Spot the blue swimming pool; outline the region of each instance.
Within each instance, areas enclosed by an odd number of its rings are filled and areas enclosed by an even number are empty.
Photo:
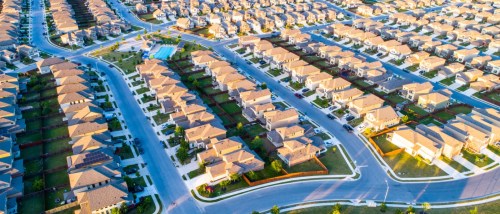
[[[163,46],[154,54],[154,58],[162,60],[165,60],[172,56],[175,52],[175,47],[167,46]]]

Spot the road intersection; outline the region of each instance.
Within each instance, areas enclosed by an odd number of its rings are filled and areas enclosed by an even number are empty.
[[[172,30],[172,32],[182,34],[182,40],[191,41],[209,47],[261,82],[265,82],[272,91],[300,111],[334,135],[343,145],[352,159],[359,165],[367,166],[359,168],[361,175],[359,179],[353,181],[345,180],[324,180],[302,181],[300,185],[296,183],[281,184],[256,190],[212,203],[197,202],[186,187],[174,164],[164,151],[155,132],[141,109],[137,104],[126,83],[119,71],[109,67],[107,63],[83,54],[99,49],[101,45],[95,45],[75,51],[70,51],[54,46],[43,36],[44,30],[42,23],[45,19],[41,8],[34,8],[33,13],[33,44],[42,51],[58,56],[62,56],[81,63],[96,66],[98,70],[106,74],[108,83],[116,99],[116,103],[121,110],[129,129],[134,137],[140,138],[144,143],[145,152],[142,156],[145,161],[164,207],[163,211],[170,213],[248,213],[254,210],[261,211],[267,210],[274,205],[283,206],[291,204],[339,199],[354,200],[369,200],[399,202],[425,202],[436,203],[469,200],[496,195],[500,192],[500,170],[496,169],[483,174],[458,180],[434,182],[401,183],[392,179],[378,162],[369,149],[359,138],[344,131],[338,122],[327,120],[324,113],[303,100],[296,99],[291,91],[257,69],[249,65],[235,53],[224,47],[225,44],[234,43],[236,39],[220,42],[210,41],[197,36],[186,34]],[[160,30],[166,30],[171,23],[160,25],[153,25],[141,21],[135,16],[128,12],[127,8],[116,0],[110,0],[120,16],[131,24],[155,31]],[[101,44],[105,46],[110,45],[119,40],[111,40]],[[141,31],[124,36],[128,38],[135,36]],[[42,0],[34,0],[35,5],[39,5]],[[465,97],[454,96],[458,101]],[[315,40],[324,42],[314,36]],[[482,103],[476,103],[482,108]]]

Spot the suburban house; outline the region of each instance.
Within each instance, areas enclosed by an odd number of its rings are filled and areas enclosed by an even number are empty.
[[[274,111],[277,108],[271,103],[264,103],[266,104],[254,105],[248,108],[243,109],[243,111],[242,113],[245,118],[250,121],[253,121],[258,120],[263,123],[265,123],[264,116],[264,112]]]
[[[37,62],[36,63],[38,70],[41,74],[46,74],[52,71],[50,69],[49,67],[53,65],[65,62],[65,61],[59,58],[46,58],[48,59],[43,59]]]
[[[302,60],[296,60],[298,61],[293,61],[283,64],[282,69],[283,67],[283,71],[291,75],[293,69],[294,71],[296,68],[308,65],[308,63]]]
[[[278,158],[279,156],[287,165],[289,167],[305,162],[312,159],[319,153],[321,149],[311,143],[305,144],[299,141],[295,140],[288,140],[283,143],[283,147],[277,149]]]
[[[399,126],[397,130],[393,132],[388,134],[388,140],[397,146],[404,149],[408,153],[413,156],[419,156],[427,160],[432,161],[435,159],[440,157],[443,149],[441,144],[428,138],[416,131],[405,125],[401,125],[403,126]]]
[[[382,107],[384,100],[372,94],[368,94],[354,99],[346,105],[349,107],[349,111],[353,116],[358,117],[364,116],[367,113],[372,110]]]
[[[462,50],[458,50],[454,51],[453,55],[453,59],[458,62],[464,63],[468,61],[471,61],[473,58],[478,56],[479,52],[479,50],[475,49],[460,49]]]
[[[306,80],[308,76],[310,76],[320,74],[320,69],[312,65],[304,65],[306,66],[301,66],[293,68],[291,73],[292,81],[301,83],[305,83]]]
[[[312,75],[308,76],[305,82],[305,86],[309,89],[311,90],[315,90],[320,84],[329,80],[333,78],[333,76],[325,72],[321,72],[321,73],[314,75]]]
[[[451,94],[452,93],[447,90],[444,91],[434,92],[427,94],[419,95],[417,105],[421,107],[427,111],[432,112],[436,110],[437,110],[448,107],[450,103],[450,98],[449,98]]]
[[[116,208],[120,208],[121,204],[126,204],[131,203],[133,199],[129,196],[126,184],[123,182],[120,184],[109,184],[102,187],[89,190],[84,192],[80,192],[76,194],[77,200],[81,207],[80,213],[95,213],[102,212],[107,213]]]
[[[484,72],[480,70],[476,69],[470,69],[469,71],[457,73],[455,77],[455,83],[458,83],[463,85],[476,81],[479,77],[483,76]]]
[[[232,174],[243,174],[252,171],[258,171],[264,169],[264,162],[258,156],[248,149],[241,146],[241,139],[239,142],[234,139],[227,139],[220,141],[212,140],[210,144],[210,149],[198,154],[198,159],[202,164],[204,160],[212,164],[206,165],[206,171],[211,182],[219,182],[226,179],[229,179]]]
[[[332,101],[337,103],[341,105],[343,107],[353,100],[363,95],[364,93],[360,90],[356,88],[351,88],[349,89],[348,89],[331,93],[332,95]]]
[[[436,46],[435,48],[435,52],[437,56],[447,59],[454,55],[452,53],[458,49],[456,46],[449,44],[443,44],[445,45]]]
[[[441,68],[438,73],[438,76],[440,76],[444,78],[446,78],[454,76],[461,72],[465,69],[465,66],[463,64],[455,62]]]
[[[297,124],[299,121],[299,116],[298,112],[294,109],[289,109],[287,110],[277,110],[265,112],[264,113],[263,115],[266,123],[266,128],[269,132],[270,131],[277,128],[289,126]]]
[[[374,130],[375,131],[379,131],[396,125],[399,124],[400,120],[399,116],[391,106],[385,106],[371,111],[366,114],[364,118],[364,122],[367,124],[366,128],[370,128]]]
[[[400,94],[402,97],[411,101],[415,101],[418,100],[419,96],[430,93],[432,91],[433,87],[431,83],[430,82],[426,82],[424,83],[412,83],[404,85],[403,86],[401,92],[400,90]]]
[[[272,95],[269,89],[263,89],[265,90],[253,91],[248,91],[242,92],[240,93],[241,105],[244,108],[248,108],[255,105],[259,105],[272,102],[271,101],[271,95]]]
[[[450,159],[460,154],[463,147],[464,143],[446,133],[443,129],[433,124],[425,126],[425,125],[420,124],[416,126],[415,130],[419,133],[430,139],[435,142],[437,142],[442,145],[442,155]]]
[[[329,79],[320,83],[316,89],[316,93],[320,96],[322,97],[329,98],[328,99],[332,97],[332,93],[334,92],[343,90],[351,86],[350,82],[340,77],[338,77],[333,79]]]
[[[429,57],[431,55],[427,52],[423,51],[419,51],[419,52],[414,53],[410,55],[406,58],[405,63],[407,63],[411,65],[417,65],[421,63],[422,61],[423,60]]]
[[[189,145],[194,148],[195,147],[201,148],[203,147],[210,142],[210,140],[214,138],[218,139],[222,139],[226,138],[226,130],[218,125],[214,124],[206,124],[188,129],[185,130],[185,137],[187,142],[191,144]]]
[[[402,89],[403,85],[405,85],[411,83],[412,81],[408,79],[404,78],[405,79],[395,78],[394,77],[384,82],[378,84],[378,89],[386,93],[391,93],[396,91]]]
[[[446,61],[445,59],[436,56],[432,56],[421,60],[419,65],[419,69],[425,71],[425,72],[429,72],[434,70],[438,70],[440,68],[445,65]]]
[[[305,129],[302,127],[298,125],[292,125],[294,126],[283,127],[277,128],[268,132],[267,135],[268,140],[277,148],[282,147],[284,141],[295,139],[302,141],[306,143],[310,141],[309,139],[305,137]]]
[[[176,22],[176,25],[180,28],[185,29],[187,29],[185,30],[190,29],[194,27],[194,23],[188,18],[178,18]]]
[[[481,91],[486,90],[488,91],[499,88],[500,86],[500,77],[494,74],[488,74],[477,78],[476,82],[474,82],[470,83],[470,88],[471,88],[477,91]]]

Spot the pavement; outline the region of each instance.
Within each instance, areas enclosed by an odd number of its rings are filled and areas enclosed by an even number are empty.
[[[33,13],[33,43],[42,51],[59,56],[64,56],[75,61],[96,66],[98,70],[105,73],[108,83],[132,135],[138,138],[143,142],[145,153],[142,157],[150,173],[164,207],[163,213],[248,213],[254,210],[262,211],[267,210],[274,205],[282,206],[290,204],[336,199],[363,200],[383,200],[387,190],[387,201],[396,202],[427,202],[431,203],[470,200],[497,194],[500,190],[500,170],[496,169],[476,176],[458,180],[431,182],[402,183],[391,179],[377,161],[365,144],[354,135],[346,132],[337,121],[327,120],[325,114],[305,101],[295,98],[292,92],[268,76],[249,65],[234,53],[223,46],[235,41],[214,42],[203,39],[197,36],[182,34],[184,40],[196,42],[207,47],[211,47],[217,52],[261,82],[266,82],[269,88],[276,94],[330,132],[341,142],[357,166],[362,176],[357,180],[327,180],[301,181],[300,185],[296,183],[290,183],[267,187],[209,204],[196,201],[191,195],[189,190],[185,185],[171,160],[165,152],[154,130],[129,90],[128,86],[119,71],[96,59],[84,56],[82,54],[100,47],[94,46],[71,52],[51,45],[42,34],[44,29],[42,25],[44,18],[40,8],[34,6]],[[169,24],[153,26],[137,19],[126,11],[126,7],[121,4],[116,0],[110,0],[117,9],[120,16],[134,25],[155,30],[165,29]],[[454,98],[479,107],[486,107],[487,105],[459,94],[453,94]],[[393,72],[420,82],[425,80],[410,74],[396,70]],[[42,0],[34,0],[34,5],[39,5]],[[319,37],[312,35],[313,39],[321,41]],[[112,40],[102,46],[117,42]],[[389,69],[395,69],[387,65],[383,65]],[[175,201],[176,205],[171,204]]]

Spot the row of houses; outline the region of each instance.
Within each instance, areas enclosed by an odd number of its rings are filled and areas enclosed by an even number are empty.
[[[260,32],[265,32],[279,29],[283,29],[288,26],[312,24],[329,20],[335,20],[337,16],[336,11],[329,9],[322,3],[317,3],[320,5],[315,10],[312,5],[307,4],[303,7],[290,7],[290,5],[284,6],[275,6],[267,8],[257,9],[252,9],[244,11],[233,10],[228,12],[211,13],[205,16],[195,16],[177,19],[177,26],[184,29],[188,29],[196,27],[204,27],[210,23],[209,33],[213,34],[217,38],[223,38],[229,36],[233,36],[251,31]]]
[[[388,3],[377,3],[370,5],[364,4],[356,7],[356,13],[365,16],[376,16],[381,14],[392,13],[397,13],[398,11],[415,10],[419,8],[431,7],[435,6],[439,6],[445,3],[447,0],[411,0],[407,1],[398,0]]]
[[[243,108],[243,115],[248,121],[253,122],[255,121],[263,125],[268,130],[267,139],[276,147],[278,156],[290,167],[309,160],[319,154],[323,141],[317,138],[315,142],[309,138],[314,134],[310,126],[305,127],[298,125],[299,121],[299,113],[294,109],[277,109],[272,102],[272,94],[269,89],[258,89],[258,87],[226,62],[217,60],[206,64],[200,64],[197,58],[205,56],[212,57],[210,51],[201,52],[193,52],[192,57],[193,63],[200,68],[205,69],[206,73],[212,77],[215,86],[224,91],[228,91],[229,95]]]
[[[17,104],[17,100],[21,97],[20,92],[26,89],[24,84],[18,83],[18,74],[1,74],[0,77],[0,138],[0,179],[2,184],[0,187],[0,212],[7,213],[17,213],[17,198],[23,197],[23,191],[24,187],[23,182],[24,167],[22,159],[19,159],[20,155],[20,151],[19,146],[16,141],[16,134],[25,131],[26,126],[20,110]]]
[[[458,114],[455,119],[449,121],[441,127],[434,125],[417,125],[414,130],[405,125],[399,126],[396,131],[389,133],[388,139],[394,144],[402,148],[408,153],[414,156],[418,155],[425,159],[432,161],[442,156],[444,156],[451,159],[459,154],[463,148],[476,153],[479,153],[489,145],[493,145],[497,144],[500,138],[496,132],[499,131],[500,117],[500,112],[492,108],[484,109],[480,109],[474,108],[470,114]]]
[[[71,191],[64,192],[64,201],[69,202],[77,201],[80,206],[79,213],[107,213],[123,204],[127,205],[133,201],[127,186],[122,177],[123,171],[120,166],[120,160],[115,151],[119,145],[114,143],[103,112],[94,96],[93,87],[95,83],[88,82],[89,76],[75,64],[58,58],[49,58],[38,62],[37,66],[41,74],[52,73],[56,84],[57,98],[60,108],[60,112],[65,114],[63,119],[68,125],[68,131],[71,142],[73,155],[66,157],[70,185]]]
[[[165,113],[170,113],[170,121],[185,129],[185,140],[189,143],[191,148],[203,148],[205,151],[198,153],[198,161],[206,166],[206,170],[211,182],[217,182],[227,179],[233,174],[240,174],[252,171],[257,171],[263,169],[264,163],[255,153],[245,146],[242,140],[238,137],[226,138],[226,130],[218,119],[212,113],[208,111],[202,101],[193,94],[179,81],[180,79],[177,74],[169,70],[161,60],[152,59],[144,61],[144,64],[137,66],[137,71],[151,89],[154,89],[154,95],[162,107],[161,111]]]

